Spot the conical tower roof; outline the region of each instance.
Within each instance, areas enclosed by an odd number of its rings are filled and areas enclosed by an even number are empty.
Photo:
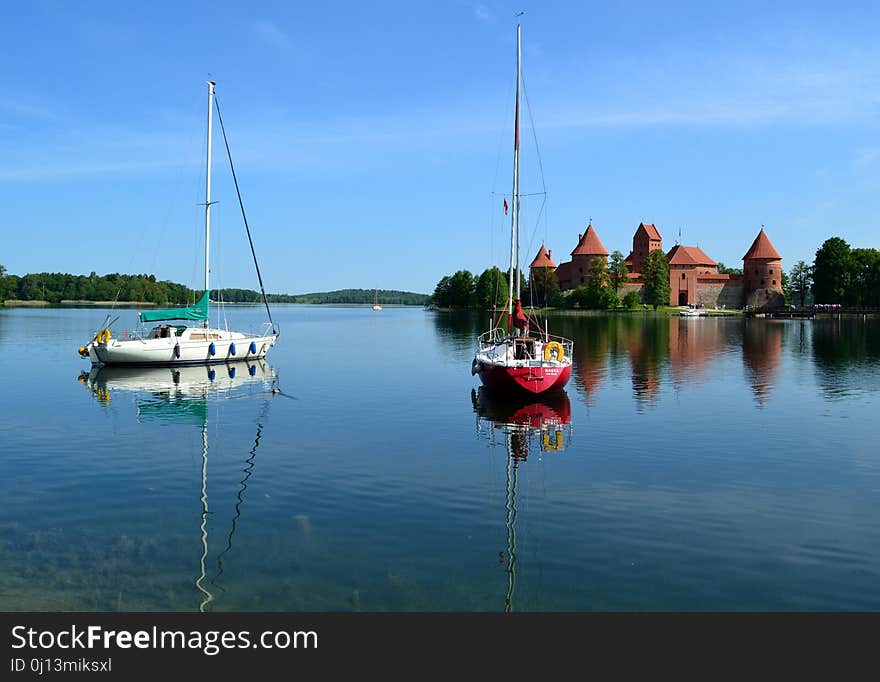
[[[776,260],[781,260],[782,257],[770,241],[763,228],[762,228],[749,249],[743,258],[743,261],[753,259]]]
[[[542,244],[535,258],[531,263],[530,268],[556,268],[556,264],[552,261],[551,252],[546,249],[544,244]]]
[[[572,256],[579,255],[586,255],[607,256],[609,252],[607,251],[599,238],[595,228],[590,224],[584,234],[579,236],[579,241],[576,247],[571,253]]]

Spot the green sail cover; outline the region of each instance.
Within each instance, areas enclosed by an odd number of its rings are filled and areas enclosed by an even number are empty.
[[[147,311],[143,311],[139,312],[139,318],[141,322],[145,322],[182,319],[183,320],[204,321],[208,320],[209,302],[209,291],[205,291],[204,295],[198,302],[191,306],[177,308]]]

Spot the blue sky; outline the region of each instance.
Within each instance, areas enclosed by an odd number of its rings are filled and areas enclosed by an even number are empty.
[[[789,268],[798,258],[810,261],[824,238],[839,234],[855,246],[880,246],[880,232],[874,222],[880,203],[880,45],[875,37],[880,13],[873,3],[622,3],[452,1],[343,3],[18,3],[6,5],[0,31],[5,56],[0,65],[0,172],[3,240],[0,262],[10,271],[143,272],[197,286],[201,280],[201,214],[206,83],[209,73],[217,88],[267,289],[278,293],[378,287],[430,292],[441,276],[463,267],[476,272],[507,259],[500,193],[510,192],[515,12],[523,9],[524,75],[548,193],[547,211],[538,219],[539,198],[525,200],[522,255],[527,265],[542,240],[560,261],[591,217],[607,249],[627,252],[639,221],[655,222],[670,247],[681,229],[684,244],[697,244],[717,260],[737,266],[762,223]],[[222,148],[216,140],[214,281],[221,286],[257,287]],[[542,191],[531,127],[523,131],[523,192]]]

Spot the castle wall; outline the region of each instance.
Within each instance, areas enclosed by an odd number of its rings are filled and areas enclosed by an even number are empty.
[[[640,302],[644,302],[644,287],[642,282],[628,282],[628,283],[620,285],[618,294],[621,299],[626,296],[626,294],[632,291],[638,292]]]
[[[751,308],[776,307],[784,306],[785,301],[783,292],[765,288],[763,289],[749,290],[745,299],[745,305]]]
[[[721,308],[739,310],[745,305],[747,291],[742,278],[738,276],[717,276],[702,278],[688,278],[679,286],[682,292],[687,292],[690,288],[689,303],[700,305],[706,308]],[[641,281],[622,284],[618,292],[621,298],[631,291],[638,292],[640,302],[644,302],[644,285]],[[673,289],[670,295],[670,305],[677,305],[679,289]]]
[[[720,281],[714,280],[698,280],[696,290],[696,303],[706,308],[741,309],[744,305],[746,290],[742,278],[732,278]]]

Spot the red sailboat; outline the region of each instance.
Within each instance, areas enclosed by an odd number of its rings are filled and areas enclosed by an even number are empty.
[[[546,321],[542,327],[539,321],[526,315],[520,297],[520,230],[519,143],[521,64],[521,27],[517,25],[516,87],[512,203],[511,220],[510,262],[508,276],[508,297],[504,312],[492,321],[491,328],[478,338],[477,350],[472,363],[472,374],[478,374],[483,384],[493,392],[513,394],[540,394],[563,387],[571,376],[573,344],[571,340],[549,334]]]

